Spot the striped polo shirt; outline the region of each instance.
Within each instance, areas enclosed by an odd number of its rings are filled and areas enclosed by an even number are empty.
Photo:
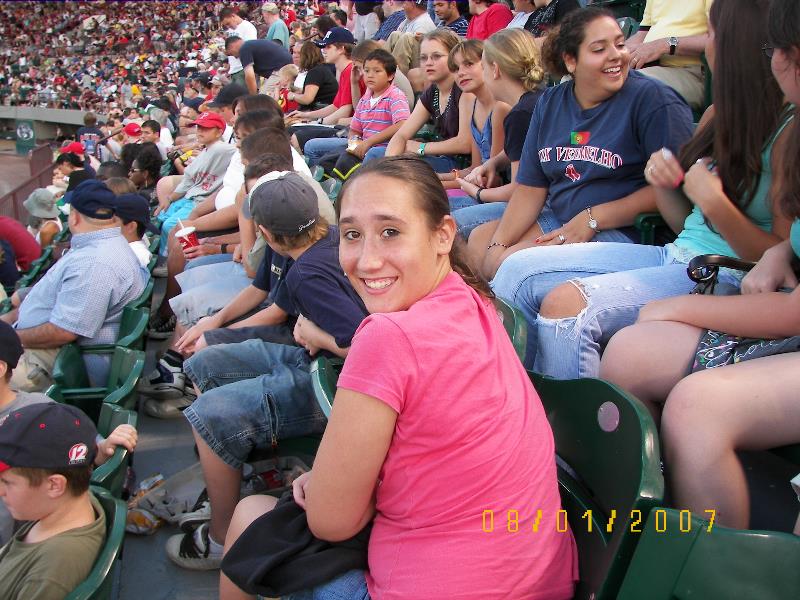
[[[351,132],[367,139],[381,132],[394,124],[408,119],[410,115],[407,97],[396,85],[392,84],[373,105],[372,98],[372,91],[368,89],[359,101],[353,118],[350,127]],[[385,146],[389,142],[386,142],[377,146]]]

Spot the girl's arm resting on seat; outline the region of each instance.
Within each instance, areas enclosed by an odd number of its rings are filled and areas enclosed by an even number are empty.
[[[374,496],[379,474],[394,433],[397,413],[385,403],[373,397],[350,390],[338,388],[330,418],[309,479],[305,487],[305,499],[309,527],[316,537],[330,541],[339,541],[347,539],[358,533],[374,515]]]

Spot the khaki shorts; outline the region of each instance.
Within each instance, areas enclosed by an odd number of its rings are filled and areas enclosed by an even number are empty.
[[[673,67],[654,66],[641,69],[641,73],[658,80],[671,87],[682,96],[691,107],[696,110],[703,107],[705,96],[705,78],[701,66]]]
[[[262,78],[260,87],[258,92],[261,94],[269,95],[273,97],[279,86],[280,81],[280,77],[277,71],[275,71],[266,79]]]
[[[21,357],[17,366],[13,371],[10,386],[12,390],[28,392],[44,392],[53,384],[52,371],[60,348],[53,349],[26,349]]]

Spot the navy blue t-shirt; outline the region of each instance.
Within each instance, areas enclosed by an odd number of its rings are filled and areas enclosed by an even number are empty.
[[[241,45],[239,59],[244,68],[252,64],[256,74],[264,77],[268,77],[275,71],[288,64],[292,64],[292,57],[286,49],[270,40],[261,40],[258,39],[246,41]]]
[[[516,182],[523,185],[548,189],[547,203],[561,222],[565,223],[586,208],[622,198],[645,186],[644,167],[653,152],[665,147],[677,154],[679,148],[693,135],[692,113],[685,101],[669,86],[632,70],[621,90],[611,98],[594,108],[582,110],[574,95],[572,81],[546,90],[535,108],[524,146]]]
[[[285,280],[293,261],[290,257],[285,257],[275,252],[267,245],[265,249],[264,257],[252,282],[253,286],[267,293],[269,298],[272,302],[276,302],[276,299],[280,299],[284,305],[291,301],[285,299],[286,292]]]
[[[504,148],[506,155],[511,162],[515,162],[521,159],[523,148],[529,127],[531,123],[532,115],[537,103],[543,92],[539,90],[525,92],[504,119],[503,125],[505,137]]]
[[[305,251],[294,263],[287,273],[284,285],[288,293],[285,298],[275,298],[275,304],[290,315],[303,315],[333,337],[340,348],[349,347],[355,331],[367,314],[365,306],[350,284],[341,267],[338,256],[339,238],[338,228],[330,227],[327,235]]]

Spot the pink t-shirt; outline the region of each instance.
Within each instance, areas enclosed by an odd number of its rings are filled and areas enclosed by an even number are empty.
[[[376,495],[377,513],[369,545],[368,591],[374,600],[419,598],[458,600],[571,598],[577,573],[577,559],[572,534],[555,531],[560,501],[557,485],[553,436],[539,399],[491,303],[466,285],[459,275],[451,272],[434,291],[406,311],[368,316],[358,329],[337,386],[378,398],[398,413],[395,431],[379,477]],[[519,510],[519,532],[508,533],[507,511]],[[483,532],[484,511],[494,511],[494,531]],[[543,512],[537,533],[532,530],[537,509]]]

